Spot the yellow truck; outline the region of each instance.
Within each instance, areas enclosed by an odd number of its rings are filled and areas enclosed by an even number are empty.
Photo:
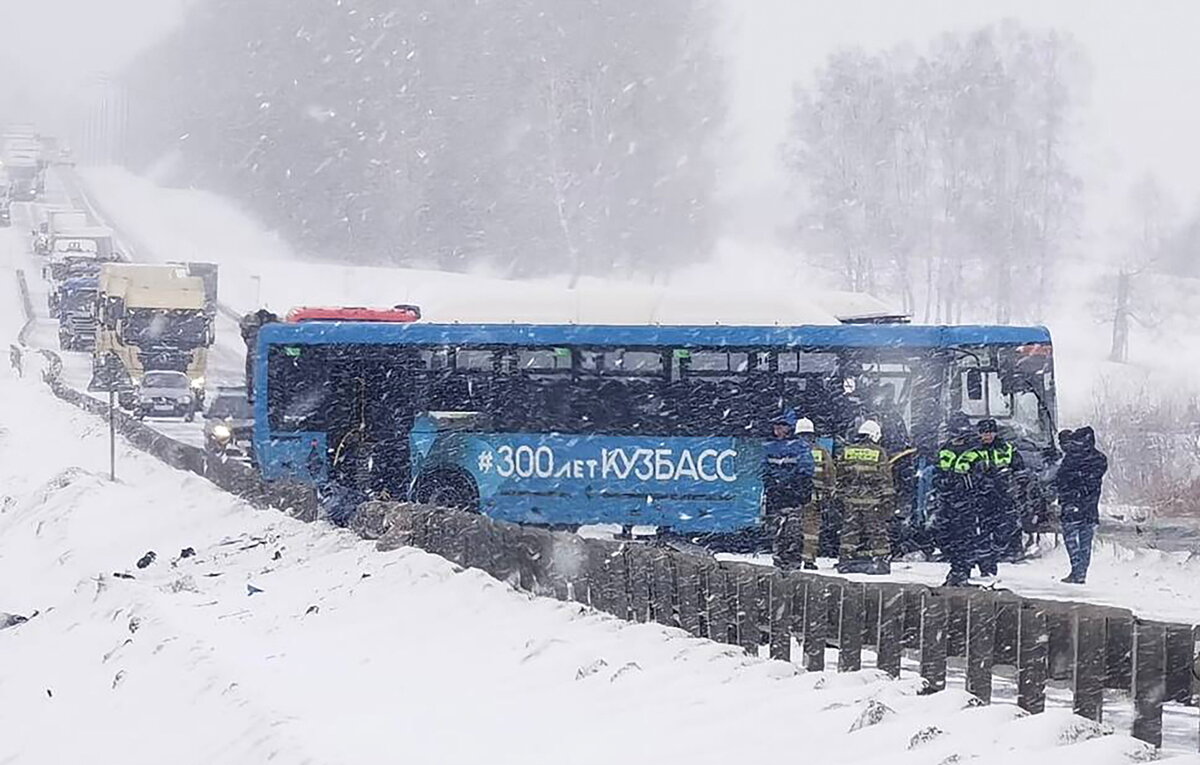
[[[93,361],[95,375],[111,377],[113,369],[121,369],[122,387],[132,396],[147,373],[153,371],[183,372],[189,378],[197,404],[202,404],[208,351],[214,341],[214,320],[206,308],[206,284],[200,276],[190,276],[186,266],[118,263],[103,263],[100,269],[98,285],[98,323]]]

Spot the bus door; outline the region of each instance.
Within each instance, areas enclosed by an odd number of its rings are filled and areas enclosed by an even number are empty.
[[[374,494],[386,493],[392,497],[402,497],[408,485],[410,474],[409,436],[413,426],[416,404],[414,378],[421,360],[418,351],[412,348],[392,346],[372,346],[365,349],[358,363],[354,388],[361,414],[362,459],[366,461],[366,488]]]

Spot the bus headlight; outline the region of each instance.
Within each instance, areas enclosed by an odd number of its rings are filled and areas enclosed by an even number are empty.
[[[232,436],[232,431],[227,426],[220,424],[213,427],[212,432],[213,437],[219,442],[224,443],[229,441]]]

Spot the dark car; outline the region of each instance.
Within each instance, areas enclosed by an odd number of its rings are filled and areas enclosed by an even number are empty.
[[[212,397],[204,416],[205,448],[210,453],[246,459],[253,461],[253,442],[254,419],[252,407],[248,401],[245,387],[219,387]]]
[[[185,373],[174,371],[151,371],[146,373],[136,391],[134,413],[139,419],[146,417],[182,417],[189,422],[193,420],[197,407],[190,380]]]

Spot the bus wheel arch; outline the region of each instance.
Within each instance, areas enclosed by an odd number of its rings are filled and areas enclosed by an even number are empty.
[[[450,468],[441,468],[421,476],[418,480],[413,495],[417,503],[478,513],[480,501],[478,488],[473,478],[464,471]]]

